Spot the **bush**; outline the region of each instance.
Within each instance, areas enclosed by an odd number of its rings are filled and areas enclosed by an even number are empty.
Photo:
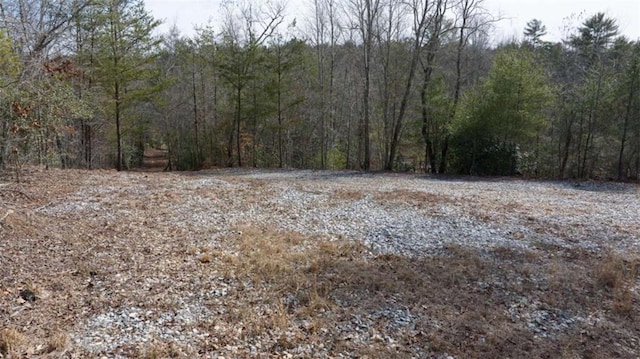
[[[456,134],[452,139],[451,147],[452,157],[452,170],[458,174],[486,176],[509,176],[517,174],[518,170],[518,148],[516,145],[503,142],[496,139],[481,135],[475,131],[464,131]]]

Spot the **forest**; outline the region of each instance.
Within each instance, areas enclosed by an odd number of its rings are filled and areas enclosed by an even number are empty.
[[[27,165],[67,168],[115,168],[123,171],[141,166],[145,149],[165,150],[169,159],[166,170],[194,170],[216,167],[234,167],[379,170],[472,175],[617,180],[637,180],[640,176],[640,40],[622,37],[616,21],[603,13],[587,14],[558,42],[545,41],[546,27],[540,19],[530,19],[520,38],[495,44],[492,26],[500,18],[486,11],[481,0],[309,0],[310,19],[289,19],[282,3],[244,1],[223,3],[221,21],[199,27],[193,36],[183,36],[177,28],[160,35],[158,25],[142,0],[0,0],[0,168],[18,173]]]

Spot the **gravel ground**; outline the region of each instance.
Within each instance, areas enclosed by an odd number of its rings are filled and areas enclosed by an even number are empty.
[[[472,180],[460,179],[442,180],[421,176],[302,171],[280,172],[248,171],[223,171],[214,173],[218,178],[191,181],[191,188],[243,187],[242,183],[233,185],[223,179],[230,176],[262,181],[266,191],[260,194],[261,199],[247,210],[242,206],[225,209],[224,214],[215,208],[198,214],[187,226],[197,225],[198,219],[223,217],[226,221],[233,223],[247,218],[258,223],[274,223],[283,229],[312,234],[328,235],[333,238],[346,238],[364,241],[376,253],[389,253],[420,256],[437,253],[439,249],[452,244],[480,248],[495,246],[510,246],[530,248],[532,242],[542,241],[565,247],[580,247],[596,249],[609,246],[623,252],[640,250],[640,196],[637,185],[628,184],[587,182],[543,182],[512,180]],[[202,198],[194,197],[190,203],[201,203]]]
[[[25,351],[32,356],[44,355],[52,328],[42,328],[52,313],[70,311],[74,316],[62,315],[55,323],[68,333],[66,346],[58,352],[60,357],[127,357],[131,348],[179,342],[176,352],[205,357],[251,356],[266,352],[266,341],[216,343],[214,337],[233,335],[234,326],[210,320],[226,314],[239,284],[250,289],[253,283],[243,283],[211,268],[203,275],[197,262],[184,257],[185,250],[199,256],[205,247],[237,255],[237,249],[230,247],[228,239],[238,237],[246,226],[266,227],[329,241],[364,243],[364,256],[370,260],[386,255],[417,259],[444,256],[451,247],[467,248],[483,254],[499,248],[536,252],[542,245],[568,252],[579,250],[589,253],[612,251],[629,258],[640,255],[640,193],[637,185],[613,183],[533,181],[500,179],[441,178],[416,175],[379,174],[321,171],[278,171],[231,169],[188,173],[117,173],[113,171],[33,173],[31,182],[24,185],[2,184],[0,214],[10,213],[1,223],[0,261],[4,279],[0,288],[0,324],[35,336],[34,345]],[[397,344],[391,336],[371,329],[383,318],[389,331],[419,332],[415,324],[423,320],[413,309],[388,299],[387,305],[362,312],[337,324],[343,340],[379,342],[390,348]],[[537,301],[522,298],[506,303],[505,312],[542,337],[554,335],[580,323],[595,323],[602,319],[599,313],[589,317],[554,312]],[[336,348],[300,344],[278,352],[282,357],[335,356]],[[40,298],[34,304],[15,297],[15,293],[26,284],[36,288]],[[407,357],[456,357],[443,351],[436,355],[423,349],[408,349]],[[68,273],[69,281],[56,284],[57,273]],[[638,333],[630,333],[627,347],[632,349]],[[29,326],[17,324],[24,315],[31,321]],[[295,330],[281,332],[279,337],[297,335]],[[127,293],[143,287],[145,295]],[[36,262],[54,258],[45,264]]]

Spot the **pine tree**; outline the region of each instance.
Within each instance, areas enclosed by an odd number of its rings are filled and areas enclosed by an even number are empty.
[[[160,40],[153,36],[153,31],[161,23],[147,13],[142,0],[100,0],[98,4],[98,22],[99,26],[97,47],[95,57],[94,75],[108,96],[109,100],[109,114],[114,117],[116,127],[117,149],[117,160],[116,167],[120,172],[125,166],[123,128],[123,116],[126,110],[138,101],[158,90],[158,86],[145,86],[145,81],[156,76],[152,65]]]

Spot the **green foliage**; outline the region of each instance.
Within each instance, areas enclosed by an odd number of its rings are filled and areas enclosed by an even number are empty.
[[[503,175],[516,173],[518,151],[529,151],[533,145],[533,141],[546,124],[546,111],[552,101],[552,90],[549,79],[539,64],[535,63],[532,53],[525,49],[511,46],[499,50],[493,61],[493,67],[487,79],[464,97],[459,114],[453,125],[454,133],[453,141],[454,167],[457,172],[478,174]]]
[[[116,166],[119,170],[124,168],[126,158],[123,129],[127,122],[123,120],[124,111],[144,100],[150,100],[153,94],[164,87],[164,83],[158,82],[152,85],[147,81],[158,77],[158,72],[152,65],[156,56],[160,40],[154,37],[153,31],[160,23],[148,14],[144,8],[144,0],[101,0],[96,3],[97,42],[94,57],[93,75],[108,96],[110,104],[110,114],[115,119],[117,148]],[[127,124],[135,126],[132,122]]]
[[[605,13],[597,13],[584,21],[582,25],[578,30],[578,34],[571,37],[570,42],[573,46],[581,50],[586,53],[593,54],[599,53],[610,45],[615,37],[618,33],[618,26],[614,19],[605,17]]]
[[[407,86],[407,75],[412,65],[412,41],[399,26],[410,23],[412,12],[396,11],[408,5],[403,2],[386,2],[384,6],[393,11],[397,25],[385,24],[393,13],[385,11],[375,20],[380,31],[368,57],[363,57],[363,43],[358,42],[355,30],[331,26],[317,44],[292,37],[278,27],[283,22],[283,8],[249,2],[224,2],[227,13],[223,26],[214,32],[214,24],[198,30],[194,38],[182,37],[176,27],[161,41],[153,35],[158,23],[145,10],[143,0],[8,1],[0,18],[0,166],[31,162],[50,165],[110,165],[112,159],[121,169],[139,164],[145,146],[155,145],[169,150],[172,168],[191,170],[208,166],[243,165],[272,167],[353,168],[363,164],[364,153],[370,152],[372,167],[402,170],[428,161],[426,168],[451,168],[460,173],[506,175],[539,172],[544,176],[640,178],[640,45],[619,36],[616,21],[600,13],[590,17],[565,42],[543,42],[546,27],[535,18],[526,25],[523,44],[492,48],[475,21],[441,35],[437,57],[430,46],[423,51],[422,62],[429,77],[424,88],[417,81]],[[366,108],[370,119],[367,136],[365,133]],[[370,84],[364,89],[368,72]],[[397,119],[406,119],[396,127]]]
[[[118,100],[124,107],[134,104],[138,100],[144,100],[161,88],[161,85],[151,87],[142,85],[144,80],[156,78],[158,74],[157,70],[150,66],[154,62],[160,42],[159,38],[154,37],[153,31],[161,22],[152,18],[144,8],[144,1],[138,0],[102,0],[97,3],[99,7],[98,18],[98,37],[96,51],[94,58],[95,64],[93,71],[96,79],[113,98]],[[114,91],[117,86],[121,86],[121,91],[118,95]]]
[[[4,31],[0,30],[0,89],[4,88],[11,82],[15,81],[15,77],[21,72],[21,65],[18,57],[13,50],[11,40]]]
[[[535,45],[539,45],[543,42],[541,38],[547,34],[546,27],[539,19],[533,19],[527,23],[524,31],[524,35],[526,39]]]

